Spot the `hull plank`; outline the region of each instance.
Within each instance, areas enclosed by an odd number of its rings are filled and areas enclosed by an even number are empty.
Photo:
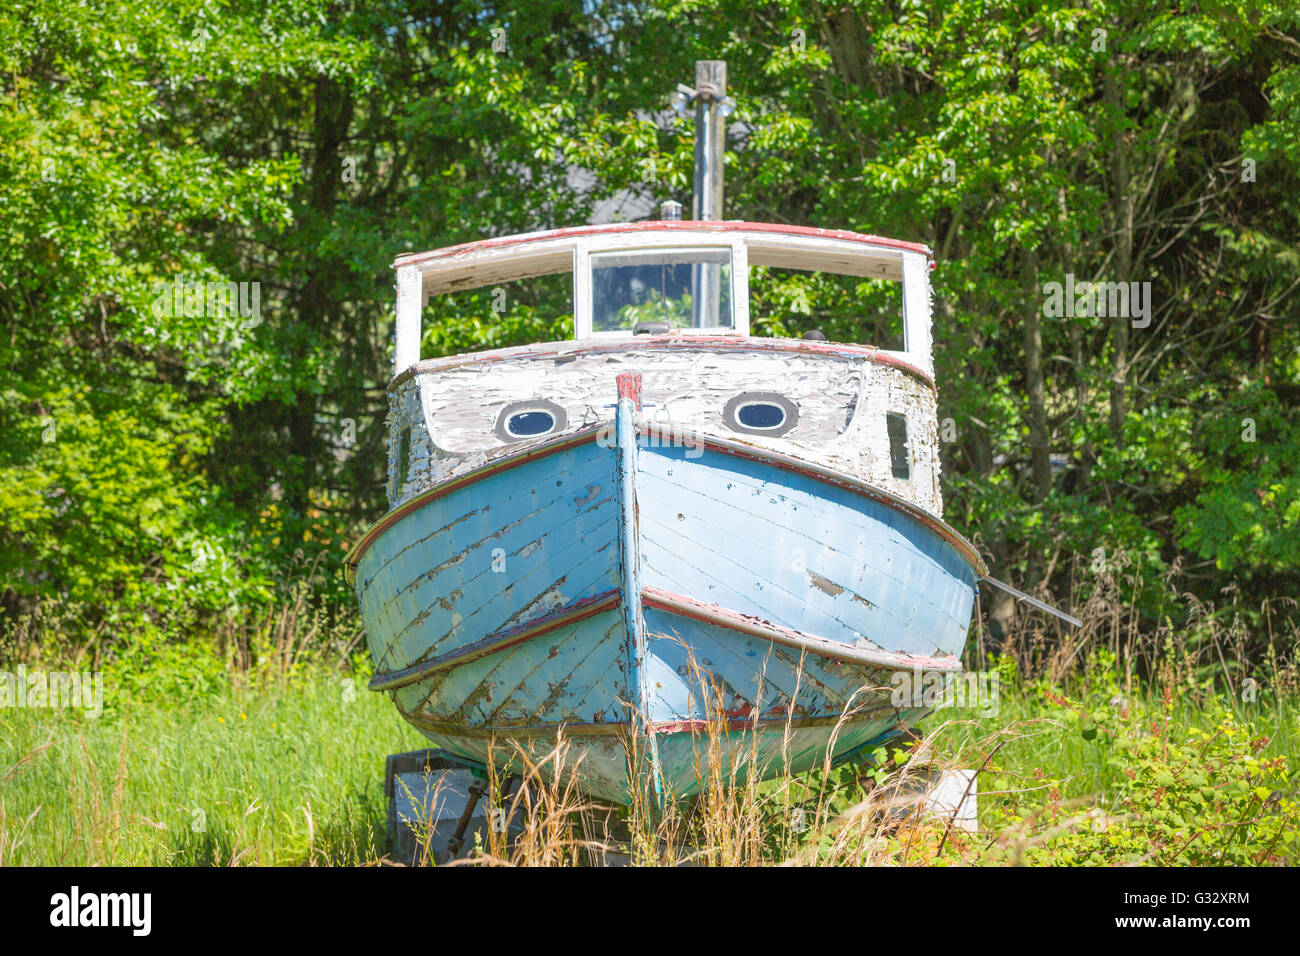
[[[431,725],[414,718],[407,718],[435,745],[471,761],[486,765],[491,762],[503,771],[518,772],[524,768],[520,750],[534,763],[540,762],[556,747],[558,727],[544,727],[531,734],[517,728],[506,728],[494,733],[467,733],[465,729]],[[559,776],[562,788],[575,776],[580,783],[580,792],[617,803],[627,803],[628,756],[624,740],[627,732],[621,727],[611,728],[610,732],[597,735],[576,735],[566,726],[565,733],[566,747]]]
[[[959,653],[964,644],[978,574],[944,542],[908,516],[842,488],[708,450],[662,447],[644,449],[640,460],[643,574],[645,583],[851,645],[864,639],[876,646],[918,655]]]
[[[626,716],[609,705],[611,701],[627,697],[626,680],[621,657],[627,638],[619,612],[614,609],[395,691],[395,701],[402,712],[439,722],[460,721],[476,726],[557,724],[565,722],[620,722]]]
[[[785,773],[797,773],[823,766],[830,750],[832,762],[884,735],[897,722],[891,717],[879,717],[839,726],[790,727],[739,729],[723,734],[701,730],[664,735],[659,738],[659,753],[665,779],[673,781],[673,799],[687,799],[699,793],[701,780],[707,781],[713,766],[720,766],[722,782],[743,784],[752,768],[755,780]]]
[[[715,687],[710,699],[721,704],[727,717],[781,717],[791,713],[801,716],[834,716],[841,713],[856,689],[875,680],[863,667],[840,665],[812,655],[800,655],[795,651],[752,636],[737,633],[654,608],[646,608],[646,619],[655,665],[656,696],[650,719],[657,722],[705,718],[704,699],[705,683]]]
[[[404,666],[539,615],[575,600],[618,586],[615,475],[608,451],[588,444],[537,462],[541,474],[528,474],[529,466],[494,476],[468,490],[434,501],[403,519],[379,537],[357,567],[357,585],[363,616],[379,625],[369,633],[377,670]]]

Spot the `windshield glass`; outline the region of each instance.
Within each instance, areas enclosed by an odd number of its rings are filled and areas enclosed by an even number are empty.
[[[731,249],[723,248],[663,249],[601,253],[591,255],[593,311],[593,332],[644,330],[649,331],[701,328],[730,328],[734,325],[731,298]]]

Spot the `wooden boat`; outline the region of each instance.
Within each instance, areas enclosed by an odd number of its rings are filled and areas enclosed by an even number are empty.
[[[581,748],[583,783],[594,795],[628,799],[628,734],[637,734],[663,792],[686,797],[694,788],[708,680],[721,688],[729,728],[765,767],[798,770],[843,755],[920,716],[924,707],[897,706],[895,672],[957,672],[982,564],[974,548],[942,521],[935,388],[931,373],[929,253],[923,246],[853,233],[757,223],[668,220],[551,231],[482,241],[397,259],[399,341],[390,397],[390,510],[348,555],[376,670],[371,688],[391,693],[402,715],[438,745],[465,758],[486,761],[490,739],[504,759],[511,740],[564,734]],[[906,349],[749,336],[746,278],[751,263],[902,281]],[[575,340],[417,361],[422,297],[571,268],[575,270]],[[687,272],[708,259],[730,280],[729,308],[714,325],[646,334],[609,326],[615,303],[602,302],[600,269],[662,266]]]
[[[898,692],[900,675],[957,673],[983,565],[973,546],[943,522],[931,339],[930,252],[922,245],[850,232],[763,223],[666,218],[494,238],[398,258],[395,369],[389,389],[389,511],[347,556],[375,667],[372,689],[389,693],[403,716],[439,747],[468,761],[508,763],[515,743],[552,746],[561,727],[587,793],[625,803],[645,781],[665,800],[696,792],[704,746],[752,761],[761,773],[796,771],[845,757],[921,717],[931,700]],[[749,335],[749,269],[759,265],[892,280],[902,284],[903,349]],[[427,297],[570,270],[574,276],[574,339],[420,361],[420,312]],[[667,323],[637,323],[627,291],[638,276],[680,306]]]

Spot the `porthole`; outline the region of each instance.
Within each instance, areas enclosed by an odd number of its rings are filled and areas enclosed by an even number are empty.
[[[751,429],[770,431],[778,428],[785,423],[786,413],[782,407],[773,403],[751,402],[738,407],[736,417],[740,424]]]
[[[537,439],[563,430],[568,422],[565,410],[556,403],[541,398],[509,404],[502,408],[497,417],[494,432],[499,439],[506,442],[515,442]]]
[[[531,437],[545,434],[553,430],[555,425],[555,418],[549,411],[532,410],[515,413],[507,419],[505,429],[512,437]]]
[[[723,412],[724,423],[732,430],[745,434],[777,437],[785,434],[797,425],[799,416],[798,408],[793,402],[778,393],[766,392],[743,392],[728,401]]]

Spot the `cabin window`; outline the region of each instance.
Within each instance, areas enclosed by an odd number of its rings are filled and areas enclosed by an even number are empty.
[[[905,415],[898,413],[886,413],[886,419],[890,450],[891,473],[895,479],[910,480],[910,463],[908,451],[907,421]]]
[[[730,247],[633,250],[591,254],[593,332],[665,331],[683,329],[721,329],[734,327],[731,288],[732,260]]]
[[[567,415],[562,407],[552,401],[535,399],[510,404],[504,407],[498,415],[494,431],[499,439],[506,442],[514,442],[542,437],[562,430],[567,423]]]
[[[408,425],[400,429],[397,437],[396,462],[397,485],[395,491],[396,495],[400,495],[409,479],[410,435],[411,427]]]
[[[421,313],[423,328],[464,329],[467,323],[479,329],[479,334],[487,335],[494,330],[514,329],[521,326],[532,327],[540,320],[553,321],[558,325],[573,314],[573,282],[571,270],[562,274],[544,275],[512,279],[501,279],[484,286],[452,290],[438,295],[431,295]],[[466,350],[488,347],[484,345],[467,346]]]
[[[795,404],[780,394],[767,392],[744,392],[730,399],[723,410],[724,423],[732,430],[746,434],[776,437],[786,433],[797,425],[799,413]]]
[[[809,331],[818,331],[829,341],[871,344],[888,351],[904,351],[905,343],[901,283],[892,279],[795,270],[785,268],[754,266],[749,277],[751,325],[757,334],[801,339]]]

